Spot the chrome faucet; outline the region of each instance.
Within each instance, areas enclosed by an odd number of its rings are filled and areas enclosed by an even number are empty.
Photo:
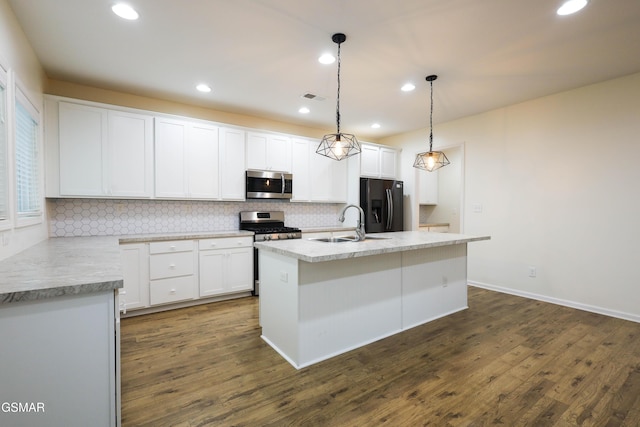
[[[361,241],[365,240],[365,214],[363,210],[360,206],[353,204],[345,206],[342,210],[338,219],[340,222],[344,222],[345,218],[345,213],[348,208],[353,207],[357,208],[359,210],[360,214],[359,218],[356,223],[356,241]]]

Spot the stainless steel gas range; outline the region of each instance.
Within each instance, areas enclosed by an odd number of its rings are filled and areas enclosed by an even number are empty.
[[[240,214],[240,230],[250,231],[254,232],[254,241],[265,241],[289,239],[301,239],[301,230],[293,227],[286,227],[284,224],[284,211],[242,211]],[[254,295],[259,295],[259,276],[258,249],[254,248]]]

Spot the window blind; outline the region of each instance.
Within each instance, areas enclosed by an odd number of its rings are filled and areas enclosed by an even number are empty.
[[[26,217],[37,216],[41,214],[41,205],[39,184],[38,151],[37,137],[38,133],[38,121],[23,104],[19,98],[16,99],[15,155],[16,187],[16,204],[18,217]]]
[[[7,108],[6,76],[3,72],[0,76],[0,222],[8,219],[9,208],[8,205],[8,178],[7,155],[8,149],[7,145],[8,141]],[[0,67],[0,74],[3,70]]]

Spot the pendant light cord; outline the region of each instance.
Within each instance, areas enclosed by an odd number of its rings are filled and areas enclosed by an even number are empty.
[[[337,97],[336,112],[337,134],[340,135],[340,72],[341,62],[340,51],[341,43],[338,43],[337,64]]]
[[[434,151],[432,150],[433,134],[433,118],[432,120],[433,112],[433,80],[430,80],[430,101],[431,105],[430,110],[430,126],[429,147],[429,152]]]

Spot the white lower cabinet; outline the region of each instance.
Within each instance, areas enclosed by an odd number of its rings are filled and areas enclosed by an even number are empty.
[[[149,252],[150,304],[152,305],[176,302],[196,298],[196,278],[195,274],[196,254],[194,250],[195,242],[191,240],[179,241],[155,242],[149,243]]]
[[[200,297],[212,296],[244,291],[249,291],[253,289],[253,237],[238,237],[232,238],[205,239],[199,241],[199,293]]]
[[[223,237],[195,240],[156,241],[145,243],[127,243],[120,246],[123,269],[124,285],[120,292],[120,310],[125,314],[129,311],[148,309],[144,312],[153,311],[154,307],[175,303],[185,303],[215,296],[246,292],[253,290],[253,236]]]
[[[123,287],[119,289],[119,301],[120,311],[126,313],[127,310],[145,308],[149,306],[149,260],[148,245],[143,243],[127,244],[121,245],[121,258],[124,282]]]

